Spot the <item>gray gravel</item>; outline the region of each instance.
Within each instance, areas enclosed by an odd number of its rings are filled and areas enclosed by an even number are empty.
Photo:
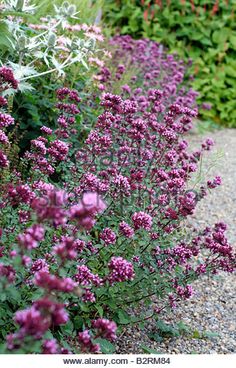
[[[135,326],[127,327],[118,339],[117,353],[135,354],[144,353],[143,346],[153,349],[160,353],[171,353],[175,354],[184,353],[236,353],[236,274],[228,274],[223,272],[218,275],[209,277],[205,276],[193,284],[196,293],[193,298],[180,304],[174,311],[162,314],[161,319],[170,324],[177,323],[181,321],[188,327],[188,333],[180,337],[165,338],[160,342],[153,341],[147,336],[155,330],[155,322],[150,320],[143,330]],[[223,185],[212,191],[204,201],[200,202],[194,215],[190,221],[195,227],[203,228],[212,225],[218,221],[225,221],[228,225],[228,237],[232,245],[236,246],[236,140],[236,130],[225,129],[202,135],[191,134],[188,139],[192,147],[199,146],[203,139],[209,137],[213,138],[216,144],[214,148],[203,161],[203,171],[207,172],[207,178],[219,175],[223,177]]]

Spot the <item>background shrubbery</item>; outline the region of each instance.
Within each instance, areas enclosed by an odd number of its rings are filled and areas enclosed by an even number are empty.
[[[113,27],[113,32],[117,31],[123,34],[129,34],[136,38],[145,37],[153,39],[169,47],[171,52],[175,52],[186,59],[191,58],[193,63],[190,73],[194,75],[195,79],[193,83],[194,88],[200,93],[198,100],[204,107],[199,111],[205,120],[209,120],[232,127],[236,127],[236,111],[235,107],[236,93],[236,25],[235,18],[236,0],[181,0],[170,1],[166,0],[151,1],[147,0],[106,0],[104,6],[107,23]],[[205,103],[211,103],[212,109],[208,110]]]
[[[84,97],[92,94],[93,84],[92,76],[97,69],[96,63],[90,63],[90,58],[103,56],[103,36],[100,28],[95,25],[100,19],[100,2],[93,3],[88,0],[76,1],[68,3],[61,0],[51,3],[47,1],[36,1],[28,6],[23,2],[12,1],[4,2],[0,14],[0,64],[10,66],[19,82],[19,92],[13,94],[11,89],[4,93],[12,96],[9,106],[17,123],[16,130],[16,136],[21,150],[28,148],[30,139],[37,137],[40,133],[40,128],[45,124],[55,128],[56,112],[54,108],[55,98],[55,91],[63,84],[80,91]],[[83,110],[83,122],[80,115],[81,128],[88,129],[94,120],[91,113],[91,109],[88,109],[85,102]],[[79,4],[79,9],[75,6]]]

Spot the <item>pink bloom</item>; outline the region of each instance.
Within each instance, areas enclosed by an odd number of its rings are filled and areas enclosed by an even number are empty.
[[[52,275],[44,268],[36,273],[34,281],[36,285],[48,290],[54,290],[64,292],[69,292],[73,291],[76,286],[76,283],[70,278],[59,278],[54,275]]]
[[[58,347],[57,343],[55,339],[50,339],[52,340],[44,340],[43,343],[42,347],[43,353],[44,354],[58,354]]]
[[[67,197],[66,191],[53,189],[48,189],[46,192],[44,197],[39,197],[34,199],[31,206],[36,212],[38,219],[42,221],[47,219],[52,221],[55,226],[61,225],[67,223],[67,211],[63,208],[67,202]]]
[[[31,188],[26,184],[21,184],[14,187],[13,185],[9,185],[8,190],[8,196],[10,200],[12,205],[18,205],[21,203],[30,204],[31,202],[35,197],[35,195]]]
[[[19,245],[26,249],[32,249],[37,247],[38,246],[38,242],[43,240],[44,238],[44,229],[42,225],[34,224],[36,225],[34,225],[26,230],[24,234],[19,234],[17,238],[18,239]]]
[[[116,240],[116,234],[109,228],[105,228],[100,234],[100,240],[101,238],[104,242],[106,246],[110,244],[115,244]]]
[[[11,115],[3,113],[0,112],[0,128],[7,127],[13,124],[14,124],[14,119]]]
[[[69,237],[64,236],[62,239],[61,243],[58,244],[53,247],[53,252],[63,259],[75,259],[77,255],[78,248],[79,246],[77,241],[75,241],[73,237]]]
[[[8,137],[6,135],[1,129],[0,131],[0,143],[5,144],[5,145],[9,143]]]
[[[49,319],[44,317],[39,310],[37,310],[34,306],[28,309],[16,312],[14,320],[20,326],[21,330],[21,335],[26,336],[28,335],[33,336],[37,338],[41,338],[43,334],[47,331],[50,325],[50,321]]]
[[[84,331],[79,333],[78,336],[78,340],[81,346],[81,351],[83,352],[96,353],[100,352],[100,345],[98,344],[93,344],[92,341],[89,331],[90,330],[84,330]]]
[[[0,168],[5,168],[9,166],[9,162],[6,155],[0,150]]]
[[[89,230],[94,226],[95,222],[95,215],[104,211],[106,207],[106,205],[101,198],[96,192],[86,192],[88,193],[84,193],[82,198],[78,205],[75,205],[70,208],[70,215],[72,219],[76,219],[81,227],[86,228],[84,229]]]
[[[110,272],[108,276],[108,279],[111,285],[115,282],[125,282],[123,281],[133,280],[133,279],[135,275],[133,267],[133,265],[129,262],[121,257],[112,257],[111,260],[108,265]]]
[[[7,67],[4,66],[0,68],[0,91],[1,89],[3,90],[9,88],[17,89],[18,87],[18,82],[14,77],[13,70]]]
[[[7,279],[9,283],[13,283],[15,279],[16,272],[12,266],[10,265],[5,265],[2,263],[0,263],[0,277],[6,277],[6,279]]]
[[[152,226],[152,217],[146,213],[141,211],[133,214],[132,219],[134,226],[134,227],[136,230],[142,228],[146,230],[150,230]]]
[[[108,340],[113,341],[116,339],[116,333],[117,327],[116,323],[103,318],[99,318],[99,319],[93,321],[92,323],[93,329],[94,327],[97,331],[97,336],[101,336],[103,338]]]
[[[55,160],[60,161],[61,161],[65,160],[67,156],[69,151],[69,147],[66,143],[59,140],[54,140],[56,141],[51,142],[50,148],[48,148],[48,154],[52,156]]]
[[[207,181],[207,184],[208,188],[213,189],[222,184],[222,180],[220,176],[216,176],[213,181]]]
[[[30,270],[31,270],[32,273],[39,272],[37,271],[43,270],[47,272],[49,271],[49,267],[45,259],[36,259],[38,260],[34,261],[32,265]]]
[[[119,228],[119,229],[122,234],[123,235],[128,238],[132,238],[134,235],[134,231],[128,224],[123,221],[123,222],[120,223]]]
[[[52,129],[51,129],[48,127],[44,126],[40,128],[41,132],[47,135],[51,135],[52,133]]]
[[[86,303],[89,302],[93,303],[94,302],[96,301],[95,294],[88,289],[84,289],[84,292],[82,296],[82,301]]]
[[[7,105],[7,101],[4,97],[0,96],[0,107],[2,107]]]
[[[96,286],[100,286],[102,283],[102,281],[97,274],[93,274],[86,265],[77,266],[77,274],[75,274],[74,279],[81,285],[88,285],[93,284]]]

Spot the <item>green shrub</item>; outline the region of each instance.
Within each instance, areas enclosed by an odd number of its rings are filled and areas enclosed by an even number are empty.
[[[176,52],[186,59],[190,58],[194,61],[190,72],[194,75],[193,87],[200,92],[199,103],[207,102],[213,106],[210,110],[202,109],[200,111],[202,117],[206,120],[212,120],[217,123],[224,124],[230,127],[236,127],[236,112],[235,108],[236,88],[236,26],[234,13],[236,9],[236,1],[216,0],[201,0],[183,1],[179,0],[171,1],[165,0],[153,1],[147,0],[139,1],[122,0],[118,1],[106,0],[105,17],[107,23],[119,29],[120,34],[131,34],[134,38],[145,37],[150,38],[160,42],[169,47],[171,52]]]
[[[70,88],[75,88],[81,92],[82,97],[88,95],[93,87],[92,75],[95,67],[91,67],[89,59],[102,53],[101,47],[96,45],[103,37],[99,26],[93,27],[94,22],[99,23],[99,8],[101,1],[94,4],[88,0],[76,1],[70,3],[60,0],[50,3],[43,1],[21,2],[3,0],[2,9],[0,16],[0,65],[6,65],[10,66],[19,82],[19,89],[17,93],[11,89],[4,92],[11,100],[9,109],[18,124],[16,129],[18,134],[20,148],[24,150],[29,147],[29,141],[40,134],[40,128],[46,124],[55,128],[56,113],[54,107],[55,100],[54,96],[56,91],[62,83]],[[86,130],[86,121],[92,122],[90,111],[88,116],[83,114],[83,121],[77,123],[83,123]],[[81,109],[87,111],[86,104]],[[76,4],[80,5],[77,12]]]

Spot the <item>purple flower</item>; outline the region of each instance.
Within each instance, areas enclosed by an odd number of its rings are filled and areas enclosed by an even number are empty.
[[[102,239],[104,241],[105,245],[106,246],[110,244],[115,244],[116,240],[116,234],[109,228],[105,228],[100,234],[100,239]]]
[[[102,285],[102,281],[97,274],[93,274],[86,265],[77,266],[77,272],[74,276],[74,278],[78,284],[79,284],[84,286],[92,284],[96,286],[100,286]]]
[[[3,107],[7,105],[7,101],[6,98],[5,98],[1,96],[0,97],[0,107]]]
[[[96,353],[100,352],[100,346],[101,345],[92,343],[91,335],[90,334],[89,330],[84,330],[84,331],[79,333],[78,336],[78,340],[81,346],[81,351],[83,352]]]
[[[17,239],[20,246],[24,248],[29,250],[37,247],[38,246],[38,242],[43,240],[44,238],[44,232],[45,234],[44,227],[41,225],[36,224],[26,230],[25,233],[21,234],[18,235]]]
[[[53,247],[53,252],[58,255],[61,259],[75,259],[77,255],[77,252],[80,246],[80,244],[72,237],[68,237],[64,236],[61,240],[63,240],[61,242]],[[82,248],[83,250],[84,245],[84,243]],[[80,250],[81,252],[81,247]]]
[[[0,168],[5,168],[9,166],[9,162],[6,155],[0,150]]]
[[[110,272],[108,276],[108,281],[109,279],[110,284],[114,284],[116,282],[122,282],[130,280],[134,280],[133,279],[135,275],[133,267],[133,265],[129,262],[121,257],[112,257],[112,258],[108,265]]]
[[[9,283],[13,283],[15,279],[16,272],[14,268],[10,265],[5,265],[2,263],[0,263],[0,277],[6,277],[6,279],[7,279]]]
[[[51,340],[47,339],[49,340],[44,340],[42,346],[42,353],[45,354],[58,354],[58,345],[55,339],[49,339]]]
[[[99,318],[99,319],[92,321],[92,327],[96,329],[96,335],[108,340],[113,341],[116,339],[116,334],[117,326],[115,322],[103,318]]]
[[[222,184],[222,180],[220,176],[216,176],[213,181],[207,181],[207,184],[208,188],[213,189]]]
[[[132,238],[134,235],[134,231],[126,222],[122,221],[119,226],[119,231],[120,229],[121,234],[128,238]]]
[[[65,142],[58,140],[54,140],[56,141],[51,142],[50,146],[47,151],[50,156],[52,156],[52,158],[58,161],[62,161],[65,160],[68,154],[69,150],[69,146]]]
[[[144,212],[140,211],[133,214],[132,219],[134,226],[135,229],[137,230],[142,228],[146,230],[150,230],[152,226],[152,217],[148,214]]]
[[[33,306],[34,307],[32,307],[28,309],[16,312],[14,320],[20,326],[21,330],[21,335],[26,336],[28,335],[33,336],[36,338],[41,338],[43,334],[47,331],[50,325],[50,320],[46,318],[42,315],[40,311]]]
[[[40,128],[41,132],[47,135],[51,135],[52,133],[52,129],[51,129],[48,127],[44,126]]]
[[[78,205],[75,205],[70,208],[70,215],[72,219],[76,219],[79,225],[87,230],[89,230],[94,226],[95,222],[95,215],[104,211],[106,207],[106,204],[96,192],[88,192],[83,194],[82,198]]]
[[[203,104],[202,102],[202,109],[207,110],[211,110],[212,106],[212,105],[213,104],[204,102]]]
[[[0,112],[0,128],[2,128],[7,127],[14,124],[14,119],[11,115],[3,113]]]
[[[68,197],[65,191],[53,189],[48,189],[50,190],[46,190],[44,197],[36,197],[32,202],[31,206],[35,211],[37,215],[39,220],[42,221],[47,219],[52,221],[55,226],[61,225],[66,223],[67,219],[67,211],[63,208],[67,202]]]
[[[5,144],[3,145],[9,144],[9,142],[8,138],[5,133],[1,130],[0,131],[0,143]]]
[[[14,77],[13,71],[9,68],[4,66],[0,68],[0,91],[9,88],[17,89],[18,87],[18,82]]]
[[[49,267],[45,259],[36,259],[38,260],[34,261],[32,265],[30,270],[31,270],[32,273],[39,272],[37,271],[43,270],[47,272],[49,271]]]
[[[84,289],[84,292],[82,296],[82,301],[86,303],[88,302],[93,303],[96,301],[95,294],[88,289]]]
[[[35,276],[34,281],[35,285],[36,285],[50,291],[52,290],[64,292],[70,292],[74,290],[76,286],[76,283],[70,278],[59,278],[54,275],[52,275],[44,268],[36,273]]]
[[[202,149],[207,150],[207,151],[211,149],[211,148],[214,144],[214,142],[211,138],[207,138],[202,144]]]

